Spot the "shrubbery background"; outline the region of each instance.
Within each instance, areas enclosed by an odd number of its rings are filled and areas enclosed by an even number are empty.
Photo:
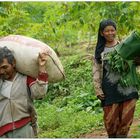
[[[79,137],[81,134],[91,132],[97,128],[103,127],[102,113],[102,109],[100,106],[100,101],[96,98],[92,81],[92,59],[96,41],[99,22],[103,19],[110,18],[117,22],[118,39],[121,40],[133,30],[139,30],[140,24],[140,18],[139,14],[140,8],[140,2],[103,2],[86,1],[76,2],[67,1],[51,2],[21,2],[6,2],[2,1],[0,4],[0,36],[2,37],[11,34],[18,34],[28,36],[37,39],[46,43],[53,48],[60,58],[65,70],[66,76],[66,80],[54,84],[50,84],[46,98],[42,101],[35,101],[35,105],[38,113],[38,121],[40,130],[39,137],[44,138],[70,138]],[[135,116],[138,119],[140,112],[138,101]],[[138,137],[136,132],[134,132],[136,138]]]

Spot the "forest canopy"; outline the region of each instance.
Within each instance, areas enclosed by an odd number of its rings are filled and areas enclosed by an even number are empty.
[[[58,2],[33,2],[0,2],[0,33],[1,37],[11,34],[19,34],[29,36],[43,41],[50,45],[55,47],[64,46],[70,46],[77,43],[91,40],[94,41],[95,35],[96,37],[99,22],[103,19],[110,18],[116,21],[118,29],[118,35],[120,39],[123,36],[128,34],[130,31],[134,30],[139,27],[140,18],[139,15],[140,6],[140,2],[97,2],[89,1],[91,2],[85,1],[75,2],[67,1],[69,2],[64,1]]]

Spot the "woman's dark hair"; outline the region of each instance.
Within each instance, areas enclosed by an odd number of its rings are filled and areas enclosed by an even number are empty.
[[[15,59],[13,53],[12,55],[12,51],[11,51],[6,47],[0,47],[0,63],[1,63],[4,61],[2,60],[6,58],[9,64],[13,64],[13,62]]]
[[[96,47],[95,54],[95,58],[98,64],[99,62],[101,64],[102,63],[101,60],[101,53],[103,52],[105,45],[106,41],[104,37],[102,36],[101,35],[101,31],[102,33],[105,27],[110,25],[114,27],[116,31],[116,23],[110,19],[106,19],[108,20],[102,20],[99,25],[98,34],[97,42]]]

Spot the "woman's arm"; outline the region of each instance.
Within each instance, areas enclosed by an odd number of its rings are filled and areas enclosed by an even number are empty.
[[[101,87],[102,72],[102,64],[98,64],[94,58],[93,60],[93,82],[96,96],[101,100],[105,99],[103,98],[105,97]]]

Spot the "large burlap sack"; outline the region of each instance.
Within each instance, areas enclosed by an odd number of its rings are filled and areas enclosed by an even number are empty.
[[[46,70],[49,76],[48,80],[53,83],[56,82],[60,81],[65,77],[64,74],[64,70],[62,65],[54,50],[44,43],[35,39],[19,35],[11,35],[1,38],[0,39],[0,47],[2,47],[6,46],[11,50],[12,50],[16,60],[16,65],[17,71],[21,72],[22,73],[36,78],[38,74],[38,58],[39,52],[46,51],[48,52],[48,56],[46,66]]]

